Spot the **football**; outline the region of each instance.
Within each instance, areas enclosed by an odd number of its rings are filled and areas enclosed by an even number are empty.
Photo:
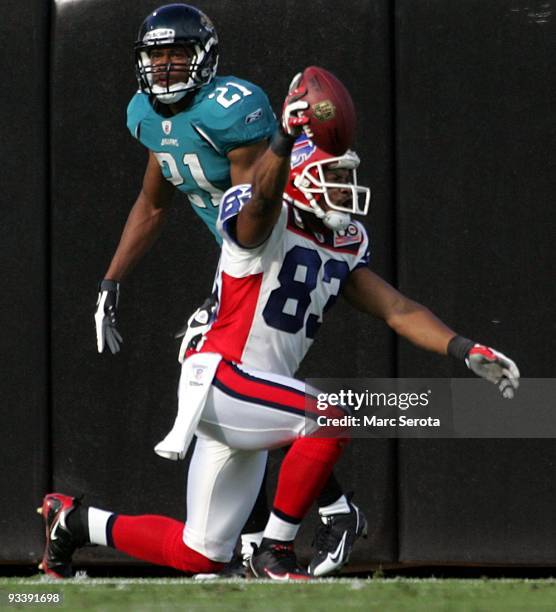
[[[297,88],[306,88],[306,93],[301,99],[309,102],[309,107],[304,113],[309,117],[309,122],[304,128],[304,132],[320,148],[332,155],[342,155],[352,146],[355,133],[356,121],[355,108],[350,94],[341,81],[330,72],[320,67],[310,66],[304,70]]]

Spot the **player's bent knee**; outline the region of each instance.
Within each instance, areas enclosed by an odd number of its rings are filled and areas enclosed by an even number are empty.
[[[182,542],[181,549],[177,551],[172,564],[174,567],[189,574],[208,573],[219,573],[223,568],[225,564],[222,562],[212,560],[200,553],[190,548]]]
[[[165,557],[165,564],[175,568],[188,574],[207,573],[217,573],[221,571],[225,564],[222,562],[211,559],[204,554],[194,549],[183,541],[183,524],[180,529],[176,528],[172,533],[168,533],[164,543]]]

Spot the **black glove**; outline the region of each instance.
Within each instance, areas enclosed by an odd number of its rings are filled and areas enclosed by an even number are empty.
[[[105,279],[100,282],[97,304],[97,308],[94,316],[96,329],[97,343],[98,352],[103,353],[106,344],[114,355],[120,350],[120,345],[123,341],[121,336],[117,329],[116,314],[119,298],[119,283],[112,280]]]

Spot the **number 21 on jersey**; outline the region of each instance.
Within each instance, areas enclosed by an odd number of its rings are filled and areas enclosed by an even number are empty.
[[[197,154],[191,153],[186,153],[183,157],[182,162],[190,171],[193,179],[199,188],[206,192],[209,196],[213,206],[219,206],[223,191],[218,188],[208,181],[206,177]],[[176,160],[170,153],[164,152],[155,152],[154,154],[158,161],[161,168],[166,167],[169,174],[168,180],[175,186],[178,187],[183,184],[185,180],[179,171]],[[201,208],[208,208],[199,194],[191,193],[187,193],[189,200],[195,205]]]
[[[194,181],[199,189],[207,193],[213,206],[218,207],[224,192],[208,181],[201,165],[198,155],[194,153],[185,153],[181,161],[188,168]],[[233,82],[226,82],[226,86],[216,87],[215,92],[209,95],[209,98],[216,98],[216,102],[225,108],[228,108],[243,98],[252,95],[252,91],[240,84]],[[163,170],[166,177],[174,186],[178,187],[186,182],[174,157],[169,152],[153,152]],[[188,192],[187,196],[191,203],[201,208],[207,208],[205,201],[198,193]]]

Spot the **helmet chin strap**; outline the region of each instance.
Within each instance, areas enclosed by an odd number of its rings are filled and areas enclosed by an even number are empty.
[[[319,205],[316,199],[310,194],[306,196],[316,217],[320,219],[327,228],[333,231],[341,231],[347,228],[347,227],[351,221],[351,217],[350,213],[333,210],[324,211]]]
[[[185,83],[175,83],[168,88],[162,87],[159,85],[152,85],[151,90],[159,102],[166,104],[171,104],[175,103],[179,101],[186,95],[187,91],[183,89],[185,87]],[[181,91],[172,91],[173,87],[175,90],[177,87]]]
[[[323,215],[322,221],[326,227],[334,231],[340,231],[345,230],[350,223],[351,219],[351,214],[333,210],[329,210]]]

